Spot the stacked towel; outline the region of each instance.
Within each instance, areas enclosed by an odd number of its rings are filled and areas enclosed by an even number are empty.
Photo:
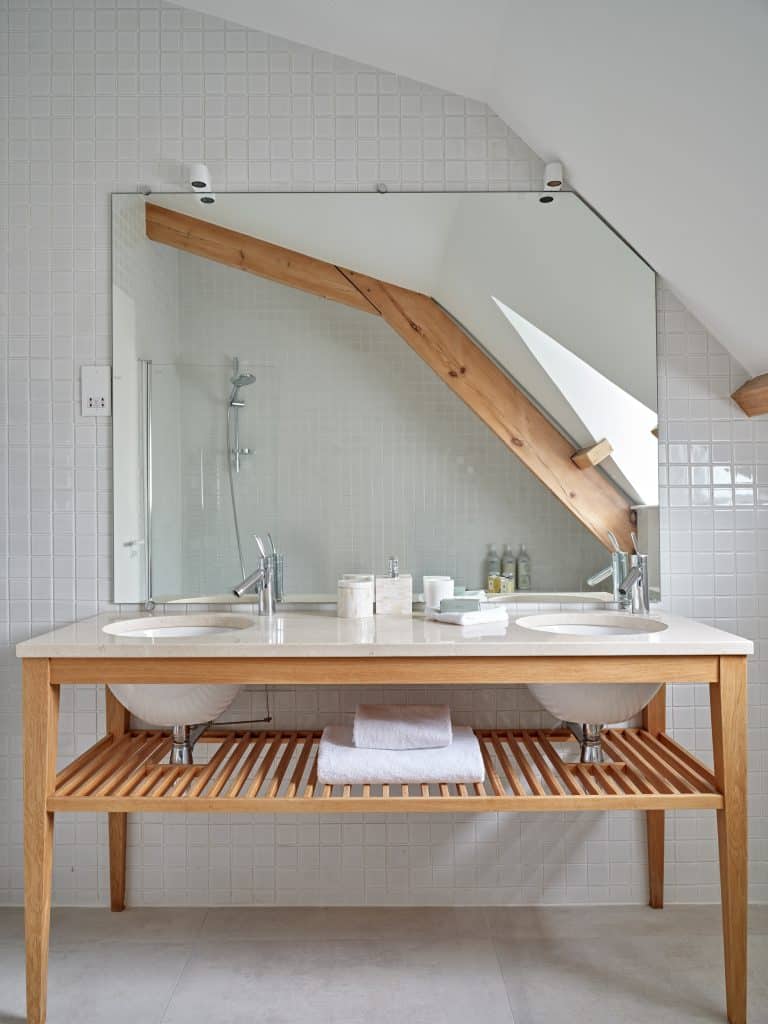
[[[455,727],[451,744],[442,748],[402,750],[359,748],[354,745],[352,726],[329,726],[324,729],[319,747],[317,762],[317,775],[319,783],[333,785],[380,784],[463,783],[482,782],[486,776],[480,744],[470,727]]]
[[[447,747],[451,744],[453,736],[449,709],[447,705],[358,705],[353,726],[353,743],[355,747],[394,750],[406,750]]]

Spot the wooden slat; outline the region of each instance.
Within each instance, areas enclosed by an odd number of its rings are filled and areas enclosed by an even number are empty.
[[[152,795],[156,800],[163,796],[170,790],[184,770],[183,766],[176,765],[169,768],[164,774]],[[162,804],[162,808],[174,806],[170,802],[164,800]]]
[[[531,736],[526,734],[523,738],[523,745],[534,763],[551,793],[561,796],[566,794],[564,788],[548,766],[537,747]]]
[[[286,798],[291,798],[295,797],[306,767],[307,762],[312,751],[314,742],[314,736],[310,733],[305,737],[301,753],[298,759],[286,793]]]
[[[146,203],[146,234],[149,239],[321,297],[341,303],[374,315],[379,313],[334,265],[299,252],[151,203]]]
[[[580,781],[584,790],[591,795],[599,795],[602,791],[596,784],[594,780],[594,776],[588,765],[579,764],[574,767],[574,774],[578,775]]]
[[[717,783],[713,772],[708,766],[698,759],[689,751],[678,744],[667,734],[660,734],[656,739],[658,743],[671,752],[679,760],[681,760],[691,768],[712,788],[717,790]]]
[[[59,792],[63,786],[86,765],[92,764],[95,758],[113,744],[114,740],[113,735],[108,735],[104,737],[93,746],[88,748],[60,772],[56,776],[55,788]]]
[[[491,739],[492,745],[504,773],[507,781],[514,794],[520,796],[524,796],[524,791],[510,762],[497,734],[492,734]]]
[[[114,792],[118,796],[123,796],[129,794],[136,786],[138,782],[146,776],[147,770],[147,763],[151,758],[153,763],[157,762],[162,760],[170,750],[172,746],[172,741],[170,737],[160,744],[146,756]]]
[[[72,792],[82,796],[86,796],[93,792],[105,779],[109,779],[118,770],[135,747],[131,742],[131,737],[125,736],[125,743],[118,743],[113,746],[110,756],[104,759],[96,771],[89,773],[74,786],[75,779],[71,779],[69,783],[65,785],[64,790],[71,788]],[[135,740],[142,745],[146,742],[147,733],[137,733]]]
[[[132,740],[132,735],[126,735],[115,744],[109,736],[110,742],[106,747],[101,742],[87,752],[93,754],[93,759],[85,759],[85,754],[78,757],[79,770],[68,774],[65,769],[57,779],[56,795],[70,795],[102,765],[106,763],[118,763],[120,758],[130,747]],[[66,777],[60,786],[57,780],[64,777],[66,772]]]
[[[644,774],[636,772],[633,767],[625,763],[625,754],[611,743],[612,731],[605,731],[602,737],[603,750],[615,761],[624,763],[624,770],[621,774],[621,781],[630,781],[634,792],[640,794],[650,794],[654,792],[654,787]]]
[[[163,734],[154,734],[149,736],[133,755],[118,767],[112,771],[110,775],[102,780],[97,788],[93,785],[93,780],[89,780],[81,789],[82,794],[93,792],[95,796],[107,796],[123,781],[130,776],[137,767],[148,759],[162,747],[167,747],[167,737]]]
[[[277,767],[276,771],[268,788],[266,796],[269,798],[276,796],[283,781],[284,776],[292,759],[298,738],[296,733],[292,733],[287,736],[285,749]]]
[[[505,735],[514,758],[521,769],[530,789],[534,795],[544,797],[545,792],[537,777],[530,767],[524,751],[518,743],[517,737],[510,732]]]
[[[490,781],[493,792],[498,796],[505,795],[505,791],[497,772],[492,758],[486,742],[481,742],[481,749],[487,777]]]
[[[629,746],[617,730],[611,730],[611,741],[627,761],[632,763],[636,770],[640,771],[652,785],[654,789],[666,793],[673,793],[678,791],[674,784],[668,780],[665,776],[655,769],[648,759]]]
[[[695,792],[702,787],[691,783],[682,771],[677,768],[672,759],[665,756],[663,748],[661,748],[661,755],[658,748],[654,749],[652,743],[643,743],[632,730],[622,730],[622,738],[635,750],[641,752],[643,757],[665,778],[678,790],[684,792]]]
[[[628,498],[597,468],[579,469],[571,460],[573,444],[441,306],[426,295],[342,268],[347,277],[378,310],[386,321],[447,385],[570,512],[605,546],[609,548],[608,530],[615,534],[624,550],[630,550],[633,516]]]
[[[246,794],[247,798],[252,798],[256,796],[268,772],[274,758],[281,743],[281,734],[277,734],[273,739],[252,781],[249,785]]]
[[[137,784],[131,793],[125,794],[130,796],[141,797],[150,793],[165,771],[168,771],[167,766],[163,765],[156,765],[154,768],[148,769],[142,781]]]
[[[256,763],[261,752],[267,741],[267,733],[260,735],[253,744],[251,750],[239,770],[227,793],[227,798],[234,798],[238,796],[250,773]]]
[[[203,766],[195,782],[190,791],[190,796],[195,797],[201,794],[223,761],[235,745],[237,737],[235,734],[223,741],[206,766]]]
[[[572,773],[567,770],[554,748],[543,731],[537,731],[536,738],[538,743],[567,789],[574,795],[580,795],[584,791],[577,780]]]
[[[214,783],[209,791],[209,795],[213,797],[217,796],[222,790],[232,775],[235,769],[240,762],[252,741],[252,733],[246,732],[241,738],[235,747],[226,763],[218,774]]]

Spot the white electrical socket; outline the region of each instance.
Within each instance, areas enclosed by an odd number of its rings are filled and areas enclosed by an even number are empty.
[[[112,408],[112,379],[110,366],[81,366],[81,415],[86,416],[95,416],[106,417],[111,416]]]

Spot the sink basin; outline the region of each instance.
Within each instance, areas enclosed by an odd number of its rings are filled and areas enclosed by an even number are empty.
[[[199,724],[214,720],[226,710],[242,688],[239,684],[126,684],[110,684],[110,689],[117,699],[134,715],[149,725],[164,727]],[[151,616],[113,622],[103,627],[105,633],[120,637],[156,641],[231,633],[254,626],[254,620],[249,616],[227,613],[200,613],[185,615]]]
[[[667,624],[645,616],[619,612],[575,612],[569,612],[524,616],[518,619],[516,624],[526,629],[571,636],[631,636],[655,633],[667,629]]]
[[[186,615],[150,616],[127,620],[119,620],[102,627],[105,633],[115,636],[150,639],[187,638],[218,634],[251,627],[255,624],[253,619],[243,615],[224,613],[201,613]]]
[[[568,722],[599,724],[613,724],[627,721],[640,712],[656,694],[661,684],[587,684],[529,684],[528,688],[540,704],[556,718]],[[647,616],[618,612],[573,612],[522,616],[516,624],[530,630],[567,636],[616,637],[642,636],[663,631],[667,628],[665,623]]]

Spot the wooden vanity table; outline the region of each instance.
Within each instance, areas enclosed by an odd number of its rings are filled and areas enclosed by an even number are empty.
[[[639,639],[620,637],[598,643],[594,637],[537,636],[511,623],[506,636],[460,640],[460,630],[415,619],[376,624],[374,636],[355,634],[356,622],[291,613],[276,634],[270,622],[258,621],[237,640],[219,637],[157,642],[104,636],[102,626],[117,616],[102,616],[18,645],[17,653],[23,659],[25,899],[28,1022],[45,1022],[54,814],[95,810],[109,814],[111,909],[124,908],[128,812],[393,813],[637,810],[647,812],[650,906],[663,905],[665,811],[709,808],[717,813],[728,1022],[746,1023],[746,922],[747,886],[746,777],[746,659],[751,643],[709,627],[666,616],[668,631]],[[107,690],[106,736],[57,773],[58,698],[62,686],[99,683],[229,683],[285,685],[502,685],[532,683],[709,683],[714,757],[714,772],[667,735],[663,687],[644,713],[642,728],[607,729],[604,746],[612,761],[604,765],[576,765],[560,758],[563,742],[575,742],[560,730],[477,730],[486,766],[485,783],[461,785],[322,786],[315,773],[319,731],[209,731],[200,742],[209,744],[210,759],[190,766],[169,766],[170,734],[164,731],[131,729],[127,712]]]

